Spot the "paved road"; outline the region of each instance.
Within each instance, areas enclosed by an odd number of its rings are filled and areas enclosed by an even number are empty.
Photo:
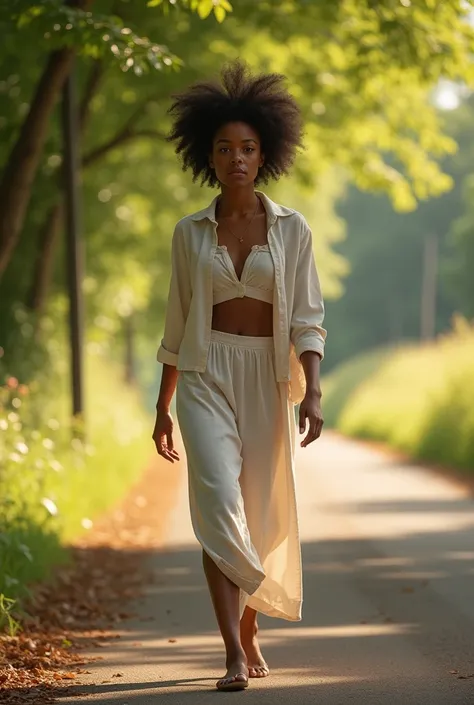
[[[213,690],[215,680],[223,673],[223,655],[200,565],[200,554],[189,524],[184,476],[180,502],[172,511],[165,549],[151,558],[157,579],[138,608],[140,616],[130,623],[122,638],[100,653],[106,658],[97,664],[81,689],[90,697],[63,699],[70,705],[81,705],[90,701],[104,705],[151,705],[162,701],[171,705],[205,705],[217,698],[244,698],[246,703],[308,705],[313,702],[328,705],[474,705],[474,501],[463,488],[427,470],[404,464],[382,453],[327,433],[314,447],[300,453],[298,463],[298,490],[305,573],[304,621],[294,624],[267,619],[261,621],[263,650],[274,672],[268,679],[253,682],[246,693],[218,694]],[[97,685],[87,685],[92,677]]]

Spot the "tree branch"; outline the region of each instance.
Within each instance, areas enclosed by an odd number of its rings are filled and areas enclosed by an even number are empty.
[[[92,150],[83,157],[82,164],[84,168],[89,167],[102,158],[106,154],[113,149],[123,145],[125,143],[138,138],[155,138],[165,140],[166,136],[161,132],[149,129],[133,130],[127,129],[123,129],[108,141]]]

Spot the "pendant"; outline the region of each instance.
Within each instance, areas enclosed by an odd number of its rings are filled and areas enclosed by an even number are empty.
[[[243,243],[243,238],[240,238],[239,241],[241,243]]]

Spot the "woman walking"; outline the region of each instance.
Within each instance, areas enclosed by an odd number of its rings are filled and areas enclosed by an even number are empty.
[[[219,690],[240,690],[248,687],[250,677],[267,677],[270,671],[257,642],[257,613],[295,621],[301,619],[302,588],[301,561],[294,479],[295,427],[293,405],[300,402],[299,431],[306,434],[301,444],[304,448],[320,436],[323,422],[320,405],[319,365],[324,351],[323,302],[312,250],[312,236],[304,217],[293,209],[277,205],[255,187],[288,172],[303,137],[299,108],[284,86],[283,77],[275,74],[252,76],[239,61],[222,71],[222,84],[198,83],[174,98],[170,112],[174,122],[170,136],[185,167],[204,183],[221,191],[206,209],[183,218],[176,226],[172,243],[171,281],[163,339],[156,358],[164,365],[153,437],[159,454],[171,462],[179,459],[173,443],[173,422],[169,410],[175,388],[178,419],[187,458],[191,517],[195,534],[203,549],[203,565],[226,652],[227,675],[216,683]]]

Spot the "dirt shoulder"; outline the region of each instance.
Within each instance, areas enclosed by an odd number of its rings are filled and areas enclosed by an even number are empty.
[[[71,546],[71,561],[67,566],[59,567],[48,582],[34,587],[21,633],[14,637],[0,636],[0,700],[9,705],[15,705],[28,702],[41,705],[54,702],[60,689],[64,698],[67,682],[73,685],[78,675],[87,672],[87,664],[94,659],[84,657],[84,652],[90,653],[92,647],[99,649],[112,639],[120,638],[118,631],[121,623],[129,617],[126,605],[141,594],[142,586],[149,584],[152,579],[145,560],[149,548],[157,548],[162,545],[168,518],[176,501],[183,472],[183,464],[170,465],[155,455],[137,483],[122,503],[97,521],[90,530]]]

